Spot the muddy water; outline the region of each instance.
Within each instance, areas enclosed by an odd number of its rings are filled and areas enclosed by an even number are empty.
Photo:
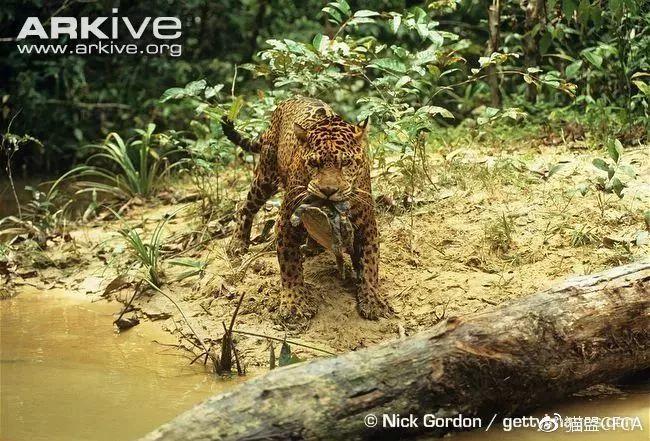
[[[86,298],[75,298],[56,292],[28,292],[11,299],[0,302],[1,334],[0,380],[1,392],[0,439],[4,441],[71,440],[132,440],[144,434],[209,396],[235,384],[231,381],[215,381],[200,367],[188,367],[188,360],[180,356],[178,351],[155,344],[153,340],[171,343],[170,338],[151,323],[143,323],[122,334],[112,334],[113,314],[120,309],[118,304],[90,303]]]

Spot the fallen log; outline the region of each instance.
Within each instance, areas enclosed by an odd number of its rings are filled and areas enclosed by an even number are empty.
[[[611,381],[625,374],[650,368],[650,261],[614,268],[598,274],[571,279],[553,288],[520,299],[483,313],[448,318],[431,329],[409,338],[331,358],[320,359],[275,370],[226,393],[211,398],[147,435],[144,441],[171,440],[392,439],[423,428],[382,428],[382,414],[416,415],[434,414],[438,417],[480,417],[485,428],[495,412],[502,416],[526,412],[546,402],[553,402],[593,384]],[[363,420],[370,413],[380,418],[376,427],[367,427]],[[455,428],[430,428],[428,433],[439,436]]]

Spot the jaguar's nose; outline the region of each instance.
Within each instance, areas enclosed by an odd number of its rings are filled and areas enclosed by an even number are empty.
[[[329,198],[337,193],[339,189],[336,187],[328,186],[324,186],[326,187],[320,187],[319,189],[322,194],[327,198]]]

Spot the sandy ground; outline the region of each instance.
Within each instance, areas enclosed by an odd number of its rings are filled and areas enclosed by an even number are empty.
[[[636,178],[625,178],[624,198],[596,189],[595,179],[603,174],[590,161],[605,155],[574,142],[554,146],[535,141],[504,144],[460,141],[436,147],[428,156],[427,172],[418,174],[414,190],[407,198],[403,189],[412,187],[399,161],[373,169],[375,195],[381,197],[378,209],[381,238],[380,289],[398,312],[395,317],[374,322],[361,319],[356,311],[353,285],[338,279],[334,257],[326,253],[305,259],[305,278],[319,302],[319,312],[303,331],[287,330],[276,318],[280,277],[271,239],[253,246],[241,265],[230,262],[224,253],[228,237],[200,243],[205,226],[197,212],[198,203],[174,204],[174,198],[131,208],[121,221],[94,221],[70,230],[71,241],[57,239],[43,252],[20,250],[12,258],[19,262],[17,274],[10,283],[15,289],[25,284],[47,289],[56,287],[100,297],[117,277],[129,284],[104,296],[127,303],[140,276],[132,256],[116,231],[124,226],[139,227],[146,238],[161,219],[185,205],[164,228],[163,265],[166,281],[162,290],[173,298],[200,336],[218,342],[224,332],[222,322],[229,323],[241,294],[245,294],[234,329],[300,342],[335,353],[342,353],[415,333],[446,317],[481,311],[547,287],[571,275],[580,275],[648,257],[650,248],[644,214],[650,207],[650,156],[648,146],[628,148],[620,161],[636,170]],[[176,336],[190,332],[176,306],[162,295],[151,290],[133,300],[134,315],[152,320]],[[265,339],[238,334],[236,343],[246,367],[258,371],[269,367],[269,342]],[[201,274],[174,281],[189,268],[171,264],[172,256],[206,263]],[[275,218],[278,199],[270,202],[257,217],[252,238],[258,235],[266,220]],[[323,354],[293,345],[293,352],[303,359]],[[233,196],[240,199],[245,195],[245,178],[237,179]],[[195,191],[188,183],[181,184],[171,193],[177,197]],[[548,178],[549,171],[556,163],[562,166]]]

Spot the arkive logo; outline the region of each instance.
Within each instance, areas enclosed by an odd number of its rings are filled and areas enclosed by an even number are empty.
[[[103,16],[92,18],[63,16],[50,18],[48,29],[38,17],[28,17],[16,39],[18,51],[22,54],[68,55],[168,55],[176,58],[182,55],[182,45],[170,41],[182,37],[182,27],[180,19],[176,17],[145,17],[141,19],[133,19],[118,15],[118,8],[113,8],[111,17]],[[38,42],[27,40],[31,37],[38,37]],[[146,32],[150,38],[142,39]],[[54,42],[43,42],[43,40],[58,40]],[[59,39],[66,36],[65,40]]]
[[[38,17],[28,17],[16,39],[22,40],[28,37],[37,37],[41,39],[57,39],[65,34],[71,39],[89,39],[93,37],[102,40],[123,38],[125,32],[136,40],[141,38],[150,25],[154,38],[164,40],[177,39],[182,35],[180,18],[174,17],[144,17],[140,23],[133,23],[129,17],[114,16],[110,17],[98,17],[91,20],[89,17],[52,17],[50,21],[50,32],[48,33]],[[112,13],[117,14],[119,9],[113,8]]]

